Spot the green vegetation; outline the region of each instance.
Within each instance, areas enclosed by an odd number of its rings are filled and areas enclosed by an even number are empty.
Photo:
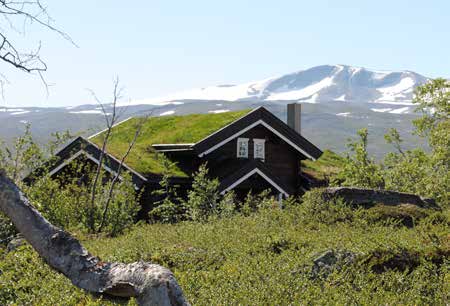
[[[391,129],[385,136],[386,141],[394,147],[396,151],[387,154],[380,163],[377,163],[367,150],[368,138],[368,129],[363,129],[358,132],[359,139],[349,144],[350,152],[347,156],[343,168],[333,180],[333,184],[338,185],[385,189],[403,192],[408,192],[435,199],[443,207],[449,207],[450,203],[450,110],[450,81],[442,79],[437,79],[417,88],[414,102],[418,105],[416,111],[422,113],[422,117],[414,121],[415,129],[414,133],[422,137],[427,141],[430,148],[429,152],[419,148],[405,150],[402,146],[403,141],[396,129]]]
[[[105,217],[104,227],[100,231],[112,236],[116,236],[135,223],[137,214],[140,207],[130,175],[126,173],[122,174],[123,179],[116,184],[110,197],[109,192],[112,182],[103,178],[105,173],[101,172],[100,181],[105,181],[96,189],[96,198],[94,205],[90,205],[91,193],[91,188],[86,184],[80,182],[78,177],[69,177],[53,179],[47,176],[39,180],[30,186],[23,186],[22,188],[38,210],[53,224],[70,231],[95,232],[99,231],[100,226],[107,199],[110,198],[109,206]],[[70,167],[76,171],[84,171],[87,182],[92,182],[94,173],[93,169],[81,168],[82,163],[73,163]]]
[[[92,194],[90,184],[93,180],[95,169],[83,162],[74,161],[66,168],[68,175],[63,174],[55,180],[47,175],[48,167],[55,158],[53,155],[56,149],[73,137],[69,132],[61,133],[54,133],[50,142],[42,147],[34,141],[30,131],[30,126],[26,125],[24,134],[16,139],[12,147],[0,146],[0,170],[4,170],[9,177],[24,191],[37,209],[53,224],[70,231],[96,232],[101,231],[112,236],[118,235],[135,223],[137,213],[140,207],[130,175],[126,173],[121,174],[122,180],[113,186],[106,173],[100,172],[99,181],[103,182],[95,191],[96,199],[92,206],[90,200]],[[0,241],[7,242],[17,233],[9,219],[0,212]],[[41,171],[41,177],[30,185],[22,183],[22,177],[38,167]],[[102,218],[104,227],[100,229]]]
[[[341,171],[343,166],[344,166],[345,160],[343,157],[330,150],[324,150],[321,157],[315,161],[309,160],[304,160],[301,162],[302,172],[303,172],[320,181],[328,181],[331,177],[335,175]]]
[[[159,156],[152,148],[153,144],[195,143],[214,132],[248,113],[249,109],[243,111],[229,112],[218,114],[195,114],[183,116],[175,116],[153,117],[148,119],[142,128],[140,135],[135,146],[125,162],[137,171],[144,174],[149,173],[162,174],[165,170],[163,162]],[[119,158],[123,156],[127,149],[129,143],[132,139],[136,130],[136,122],[137,118],[133,118],[113,128],[112,135],[108,143],[107,149],[109,153]],[[171,174],[174,176],[187,176],[178,167],[171,167]],[[101,145],[103,141],[103,135],[101,134],[91,139],[96,145]]]
[[[449,303],[450,281],[449,265],[450,243],[448,235],[449,213],[428,211],[423,215],[416,215],[413,228],[402,226],[401,222],[391,218],[379,219],[380,211],[372,213],[366,210],[353,210],[339,202],[325,203],[318,196],[318,192],[313,192],[304,198],[302,205],[291,205],[282,211],[276,207],[267,207],[247,216],[237,214],[228,218],[211,219],[207,222],[185,222],[174,224],[137,225],[134,229],[117,238],[79,237],[92,253],[98,255],[104,260],[130,262],[142,260],[160,264],[170,268],[174,272],[188,299],[194,305],[263,305],[267,304],[282,305],[294,304],[329,305],[405,305],[409,304],[426,305],[445,305]],[[14,303],[18,304],[61,305],[105,305],[118,303],[92,296],[73,286],[65,277],[54,272],[42,261],[30,247],[26,246],[1,256],[0,267],[0,304]],[[314,259],[328,250],[353,254],[354,259],[348,262],[338,263],[326,271],[314,273]]]
[[[212,123],[203,124],[202,116],[208,121],[217,115],[194,115],[186,117],[155,118],[148,121],[137,151],[140,155],[160,158],[157,165],[151,157],[146,165],[163,173],[161,189],[154,192],[162,198],[150,214],[154,224],[132,224],[137,206],[128,177],[117,189],[111,206],[105,233],[86,236],[86,218],[93,213],[98,216],[103,208],[104,194],[108,189],[108,180],[103,180],[105,187],[99,189],[94,209],[82,205],[89,202],[85,185],[66,179],[64,188],[48,178],[39,181],[25,191],[36,207],[52,222],[74,232],[92,253],[107,261],[131,262],[142,260],[164,265],[173,271],[190,302],[195,305],[267,305],[305,305],[448,305],[450,296],[450,216],[449,129],[450,82],[436,80],[418,89],[416,102],[424,115],[416,123],[416,133],[428,141],[430,148],[428,152],[420,149],[404,150],[398,131],[391,129],[385,138],[396,150],[378,162],[368,153],[369,131],[359,130],[357,139],[349,143],[349,151],[344,159],[327,150],[317,162],[303,161],[303,171],[318,179],[332,184],[403,191],[434,198],[443,210],[421,208],[409,203],[398,203],[394,206],[377,203],[363,207],[355,207],[340,199],[325,201],[321,189],[313,189],[299,199],[288,198],[281,210],[278,202],[267,193],[256,195],[249,193],[244,201],[238,201],[232,192],[222,196],[217,193],[218,180],[209,178],[207,167],[202,166],[194,177],[195,181],[186,199],[182,200],[168,182],[171,176],[178,171],[170,161],[149,150],[151,143],[168,142],[193,142],[216,129],[206,132]],[[77,305],[133,305],[134,301],[110,301],[105,297],[93,296],[75,287],[63,276],[52,271],[28,245],[10,251],[0,248],[0,304]],[[7,152],[0,155],[9,174],[23,172],[24,162],[41,155],[29,152],[41,152],[25,137],[17,143],[21,149],[15,157]],[[111,148],[127,143],[134,130],[125,123],[115,128],[116,136],[110,144]],[[0,230],[10,231],[0,223]],[[85,174],[85,168],[74,172]],[[135,154],[134,162],[140,161]]]

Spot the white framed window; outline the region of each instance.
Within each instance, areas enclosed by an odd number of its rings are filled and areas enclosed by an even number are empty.
[[[248,143],[249,139],[247,138],[238,138],[237,141],[237,157],[240,158],[248,158]]]
[[[253,139],[254,145],[254,158],[261,159],[264,161],[265,157],[265,139]]]

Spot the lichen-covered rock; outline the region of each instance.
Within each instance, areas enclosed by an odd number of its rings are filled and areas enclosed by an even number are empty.
[[[15,237],[17,238],[13,238],[8,244],[7,247],[7,251],[10,252],[15,250],[19,247],[25,244],[26,243],[25,239]]]
[[[391,206],[395,206],[403,204],[408,204],[417,206],[423,208],[429,208],[439,210],[441,209],[433,199],[423,198],[417,195],[413,194],[384,190],[367,189],[355,187],[329,187],[324,190],[322,195],[325,200],[329,200],[337,198],[341,198],[345,201],[358,206],[369,206],[378,203]]]
[[[345,266],[353,263],[356,258],[356,254],[352,252],[344,250],[327,250],[316,257],[313,261],[313,266],[311,270],[311,278],[316,278],[321,276],[326,277],[334,271],[335,269],[339,271]]]

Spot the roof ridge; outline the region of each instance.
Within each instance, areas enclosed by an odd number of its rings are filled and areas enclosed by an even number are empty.
[[[249,112],[238,118],[221,128],[212,133],[198,141],[194,144],[194,146],[197,144],[223,130],[245,117],[246,117],[257,111],[261,109],[267,110],[264,106],[260,106],[255,108]]]
[[[95,137],[108,130],[108,128],[106,128],[92,135],[88,136],[87,140],[88,139],[90,139]],[[113,125],[111,128],[113,128],[135,117],[131,116]]]

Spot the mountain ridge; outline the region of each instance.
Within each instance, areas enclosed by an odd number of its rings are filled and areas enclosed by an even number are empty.
[[[376,70],[347,65],[320,65],[303,70],[268,78],[258,81],[248,82],[240,84],[222,84],[214,86],[197,88],[180,92],[157,98],[138,100],[120,104],[123,105],[163,105],[181,103],[187,100],[204,100],[208,101],[221,100],[238,102],[243,101],[293,101],[309,103],[316,103],[333,101],[364,102],[398,105],[412,105],[414,88],[426,82],[429,78],[409,70],[400,71]]]
[[[286,104],[294,102],[303,103],[302,112],[302,133],[323,149],[330,149],[340,152],[346,151],[347,138],[354,136],[357,130],[364,127],[369,128],[372,142],[369,146],[378,157],[391,148],[385,144],[383,136],[389,127],[396,128],[402,135],[406,147],[424,146],[421,140],[410,136],[413,128],[411,121],[417,118],[412,101],[414,88],[429,79],[412,71],[383,71],[345,65],[323,65],[262,80],[235,85],[225,84],[201,88],[175,94],[169,97],[134,101],[120,104],[118,112],[122,120],[128,117],[148,115],[155,116],[182,115],[197,113],[220,113],[264,106],[282,120],[286,120]],[[33,135],[39,143],[47,143],[52,132],[68,130],[88,136],[106,128],[102,110],[98,105],[86,104],[77,106],[44,108],[34,107],[16,107],[12,108],[0,107],[0,120],[2,124],[0,131],[0,139],[11,145],[15,137],[21,135],[26,124],[30,123]],[[104,105],[106,112],[112,113],[111,105]]]

